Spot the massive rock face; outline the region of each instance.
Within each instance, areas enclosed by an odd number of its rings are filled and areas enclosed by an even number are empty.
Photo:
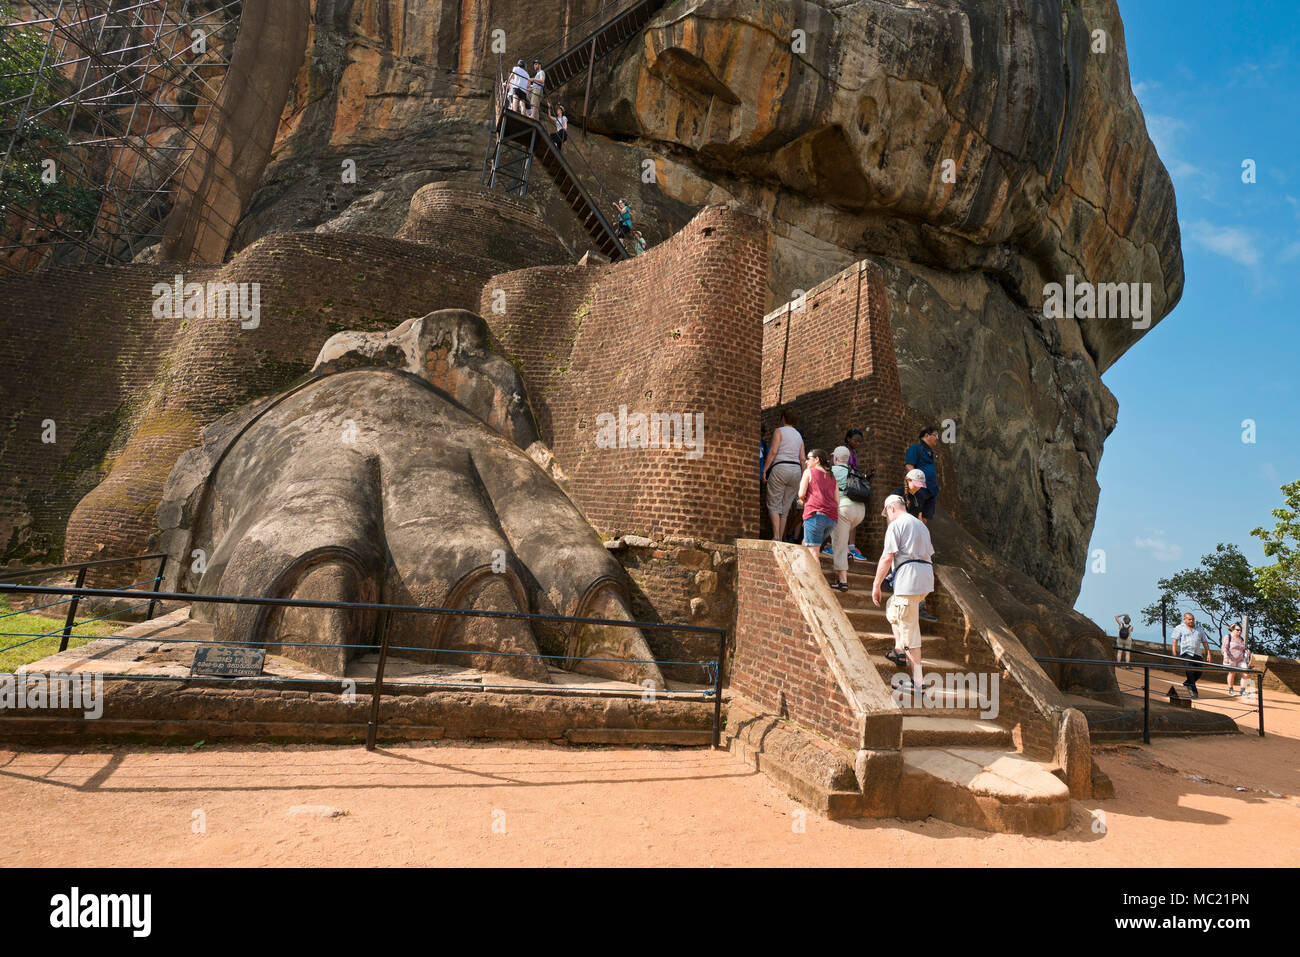
[[[917,413],[956,426],[951,453],[968,525],[1003,557],[1068,602],[1077,594],[1097,502],[1096,468],[1117,410],[1099,375],[1178,302],[1184,279],[1173,191],[1130,88],[1123,30],[1115,0],[991,0],[812,2],[765,0],[678,0],[596,70],[589,138],[573,137],[610,192],[630,198],[638,227],[653,242],[663,241],[705,203],[736,199],[764,210],[774,227],[769,303],[775,305],[865,257],[887,274],[904,395]],[[308,227],[394,233],[409,197],[426,181],[477,176],[487,142],[488,82],[498,67],[490,32],[504,29],[507,63],[560,39],[600,7],[596,0],[543,0],[524,6],[493,0],[316,0],[306,59],[264,184],[236,237],[236,247],[268,232]],[[1150,320],[1043,318],[1044,285],[1071,276],[1081,283],[1150,283]],[[544,180],[529,190],[576,254],[587,245],[575,222]],[[552,94],[574,114],[582,109],[581,81]],[[359,164],[356,185],[340,184],[337,170],[347,157]]]

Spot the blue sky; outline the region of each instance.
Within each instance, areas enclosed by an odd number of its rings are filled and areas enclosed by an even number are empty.
[[[1156,598],[1156,579],[1195,564],[1220,541],[1236,543],[1256,565],[1265,559],[1251,528],[1274,525],[1270,510],[1282,506],[1280,484],[1300,479],[1300,376],[1300,330],[1295,302],[1300,263],[1300,8],[1296,0],[1240,3],[1202,0],[1120,0],[1132,83],[1152,138],[1175,184],[1187,283],[1179,306],[1103,375],[1119,402],[1119,425],[1106,443],[1099,473],[1101,497],[1091,548],[1106,552],[1106,573],[1087,572],[1076,608],[1113,632],[1116,611],[1133,613]],[[1256,161],[1256,184],[1241,182],[1244,159]],[[1256,422],[1255,444],[1241,441],[1246,418]],[[1159,626],[1137,628],[1137,634],[1159,634]]]

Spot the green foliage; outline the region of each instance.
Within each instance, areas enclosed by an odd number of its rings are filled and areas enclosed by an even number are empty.
[[[1214,552],[1203,556],[1198,567],[1183,570],[1158,582],[1162,599],[1168,603],[1170,627],[1176,626],[1181,620],[1180,604],[1189,604],[1194,614],[1222,637],[1227,626],[1244,615],[1248,617],[1249,638],[1257,651],[1293,657],[1300,649],[1296,636],[1300,629],[1300,605],[1293,595],[1264,593],[1261,581],[1261,570],[1254,569],[1235,545],[1219,543]],[[1161,602],[1157,601],[1142,609],[1141,614],[1146,624],[1160,621]]]
[[[1274,559],[1274,564],[1259,569],[1259,589],[1270,598],[1300,602],[1300,480],[1280,487],[1285,499],[1285,507],[1273,510],[1272,514],[1278,521],[1272,531],[1259,527],[1250,533],[1262,541],[1265,555]]]
[[[50,611],[57,614],[58,618],[26,613],[11,614],[8,598],[0,595],[0,634],[0,648],[18,647],[0,653],[0,673],[13,672],[16,668],[42,659],[58,652],[67,605],[54,606]],[[69,648],[77,647],[96,637],[115,633],[125,627],[122,623],[111,618],[85,624],[86,619],[80,617],[74,625]],[[46,636],[33,641],[29,638],[38,635]]]
[[[0,113],[0,135],[13,134],[13,148],[0,183],[0,211],[18,208],[69,231],[88,232],[100,209],[99,191],[71,181],[63,157],[69,142],[67,132],[71,118],[71,106],[57,106],[70,84],[46,59],[47,37],[40,30],[6,26],[0,34]],[[11,5],[0,0],[0,20],[8,24],[17,18]],[[55,181],[46,182],[44,160],[55,160]]]

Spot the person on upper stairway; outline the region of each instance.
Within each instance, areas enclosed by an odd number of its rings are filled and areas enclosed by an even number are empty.
[[[545,83],[545,74],[540,61],[535,59],[533,63],[533,73],[530,79],[529,87],[530,107],[528,114],[532,119],[538,119],[540,115]]]
[[[557,106],[555,110],[550,114],[555,126],[555,131],[551,135],[551,140],[554,145],[557,152],[561,152],[563,145],[567,140],[568,136],[567,132],[568,120],[563,106]]]
[[[619,199],[616,204],[616,208],[618,212],[616,231],[616,236],[621,240],[630,236],[632,232],[632,221],[630,208],[624,199]]]
[[[527,113],[527,91],[531,80],[523,59],[519,59],[512,69],[510,77],[510,94],[508,100],[508,107],[518,112]]]

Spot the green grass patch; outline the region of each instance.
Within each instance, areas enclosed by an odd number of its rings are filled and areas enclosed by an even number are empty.
[[[63,608],[63,613],[57,618],[27,613],[12,614],[7,597],[0,597],[0,638],[0,648],[5,648],[29,640],[29,636],[54,634],[0,653],[0,673],[12,672],[17,668],[49,656],[58,652],[67,605],[55,606],[51,611]],[[126,623],[112,618],[87,623],[87,618],[77,618],[67,647],[78,647],[95,638],[115,633],[125,627]]]

